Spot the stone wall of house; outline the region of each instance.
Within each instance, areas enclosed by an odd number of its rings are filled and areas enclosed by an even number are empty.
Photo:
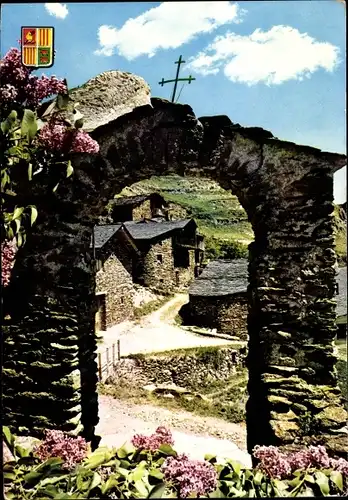
[[[97,272],[96,279],[96,292],[105,292],[106,316],[106,329],[114,325],[133,317],[133,300],[134,290],[131,276],[119,260],[115,255],[111,255],[104,263],[101,269]]]
[[[225,380],[236,374],[238,369],[244,366],[246,355],[246,345],[238,349],[218,346],[213,346],[208,348],[188,349],[171,353],[147,355],[138,355],[123,357],[116,363],[113,374],[105,382],[116,385],[124,383],[138,388],[150,384],[167,384],[195,390],[200,387],[206,387],[211,383],[217,380]]]
[[[163,293],[170,293],[173,291],[174,287],[172,243],[172,238],[168,238],[151,246],[144,258],[144,267],[143,274],[144,284],[150,288]]]
[[[179,291],[187,289],[188,285],[192,282],[194,278],[195,260],[195,250],[189,250],[189,268],[183,268],[177,267],[174,269],[175,283],[175,288]],[[178,284],[177,281],[177,276],[178,278]]]
[[[146,200],[138,206],[134,207],[132,211],[133,215],[133,220],[136,221],[141,220],[145,218],[150,219],[152,218],[151,203],[150,199]]]
[[[168,219],[171,220],[175,220],[186,219],[188,215],[187,210],[183,207],[182,206],[172,202],[170,202],[167,209],[166,210],[168,215]]]
[[[195,325],[208,328],[216,328],[218,332],[238,337],[243,340],[248,339],[247,320],[247,314],[248,310],[246,294],[235,294],[235,295],[220,297],[214,297],[190,295],[189,307],[186,310],[186,318],[183,320]]]

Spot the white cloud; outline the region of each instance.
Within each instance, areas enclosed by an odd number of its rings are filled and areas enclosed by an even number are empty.
[[[67,4],[57,3],[45,3],[45,8],[49,14],[57,18],[64,19],[68,14],[68,9],[66,5]]]
[[[94,51],[98,55],[112,56],[115,51],[129,60],[145,54],[150,58],[160,49],[167,49],[176,48],[189,41],[199,34],[212,32],[218,27],[231,22],[238,23],[245,11],[239,8],[236,3],[228,1],[210,1],[198,2],[165,2],[147,11],[135,18],[128,19],[121,28],[105,25],[99,26],[98,36],[101,49]]]
[[[261,82],[268,85],[279,84],[291,79],[302,80],[320,68],[330,72],[334,70],[339,62],[339,49],[330,43],[317,41],[305,33],[300,33],[296,28],[281,26],[273,26],[269,31],[264,32],[259,29],[255,30],[251,35],[243,36],[228,32],[222,36],[218,36],[206,49],[190,59],[186,67],[203,75],[216,74],[222,69],[227,78],[234,82],[245,83],[250,86]]]

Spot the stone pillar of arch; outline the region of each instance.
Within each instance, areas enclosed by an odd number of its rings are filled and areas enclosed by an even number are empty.
[[[333,342],[336,335],[334,293],[335,261],[333,226],[333,172],[345,165],[346,157],[278,140],[271,133],[258,128],[242,128],[224,116],[196,118],[190,106],[152,99],[152,106],[142,106],[110,123],[97,128],[92,134],[100,145],[100,156],[79,155],[73,159],[74,176],[63,182],[54,195],[48,187],[45,195],[40,188],[29,202],[38,205],[39,215],[34,231],[18,259],[5,307],[11,318],[6,327],[4,389],[5,418],[17,433],[27,433],[34,428],[38,435],[47,427],[61,428],[93,438],[98,418],[96,387],[96,346],[94,334],[94,292],[95,280],[92,257],[89,247],[93,227],[109,199],[128,185],[154,175],[176,174],[211,178],[237,195],[247,213],[255,234],[255,240],[250,246],[249,281],[249,400],[247,406],[248,451],[256,445],[283,445],[322,442],[334,453],[343,455],[348,449],[346,425],[347,415],[337,383]],[[48,405],[34,404],[42,398]]]

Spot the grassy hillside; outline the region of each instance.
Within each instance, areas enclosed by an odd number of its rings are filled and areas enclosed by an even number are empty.
[[[169,202],[177,204],[185,208],[188,216],[195,218],[200,231],[206,238],[207,258],[230,258],[246,256],[248,244],[254,239],[253,231],[247,217],[246,213],[239,203],[238,198],[220,187],[216,182],[206,179],[183,178],[175,175],[162,177],[153,177],[149,179],[135,184],[123,190],[121,195],[132,195],[158,192]],[[340,215],[340,209],[336,206],[335,211],[336,239],[336,250],[339,257],[340,264],[346,263],[346,223]]]

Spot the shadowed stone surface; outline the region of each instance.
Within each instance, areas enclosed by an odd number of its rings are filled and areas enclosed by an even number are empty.
[[[100,143],[100,156],[79,155],[73,158],[75,174],[60,185],[56,192],[52,194],[47,178],[47,196],[41,188],[28,202],[38,205],[39,217],[32,235],[18,257],[5,308],[13,316],[7,332],[5,367],[21,374],[24,383],[13,390],[13,375],[4,374],[5,416],[18,433],[25,418],[38,431],[49,424],[56,427],[57,414],[81,404],[81,421],[85,436],[92,439],[98,418],[97,410],[93,296],[95,281],[89,247],[92,229],[108,200],[126,186],[154,175],[174,174],[209,177],[237,195],[253,226],[256,239],[250,246],[248,301],[249,305],[249,399],[247,407],[248,445],[249,451],[257,444],[286,444],[294,440],[300,443],[322,441],[332,452],[344,455],[347,450],[347,435],[341,430],[347,419],[336,378],[333,342],[336,333],[334,292],[335,260],[333,229],[333,173],[346,164],[346,157],[279,140],[260,128],[245,128],[232,123],[226,116],[196,118],[188,105],[173,104],[159,99],[152,99],[152,106],[142,106],[110,123],[97,128],[92,135]],[[51,393],[61,371],[67,377],[74,368],[79,368],[81,377],[76,399],[54,400],[50,406],[32,404],[25,414],[25,388],[31,386],[29,400],[44,388]],[[27,362],[35,341],[39,341],[37,349],[45,361],[50,355],[53,363],[58,351],[43,344],[72,337],[77,339],[72,350],[74,356],[47,373]],[[25,351],[26,362],[19,367],[19,360]]]

